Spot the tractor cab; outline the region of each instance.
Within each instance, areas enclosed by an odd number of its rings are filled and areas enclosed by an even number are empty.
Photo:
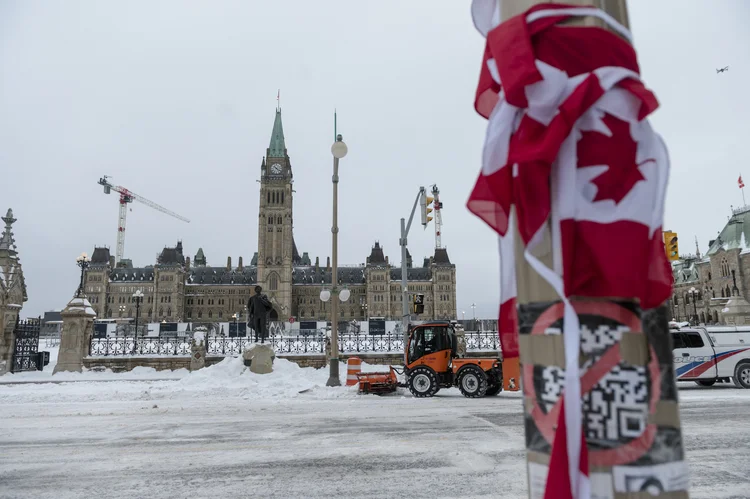
[[[446,369],[450,364],[451,359],[456,355],[457,342],[455,332],[451,323],[446,321],[435,321],[411,326],[408,340],[407,353],[407,367],[411,368],[417,365],[425,364],[437,368],[439,372]]]

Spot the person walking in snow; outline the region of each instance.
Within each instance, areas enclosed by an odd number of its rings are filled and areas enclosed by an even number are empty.
[[[267,333],[267,323],[266,318],[267,314],[273,307],[267,296],[261,293],[262,289],[261,286],[256,286],[254,295],[249,298],[247,306],[250,324],[254,331],[255,339],[257,343],[259,336],[261,343],[264,343]]]

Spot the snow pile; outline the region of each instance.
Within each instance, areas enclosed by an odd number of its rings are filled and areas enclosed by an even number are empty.
[[[329,388],[325,386],[328,379],[328,369],[302,368],[295,363],[285,359],[275,359],[272,374],[255,374],[246,367],[241,357],[223,359],[220,363],[190,373],[179,381],[177,390],[182,389],[188,391],[211,392],[222,391],[235,394],[244,398],[288,398],[313,393],[324,398],[336,398],[356,394],[356,387],[352,390],[337,388]],[[346,373],[346,366],[342,364],[340,373],[343,383]]]

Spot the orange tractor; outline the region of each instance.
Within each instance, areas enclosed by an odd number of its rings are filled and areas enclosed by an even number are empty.
[[[503,383],[502,366],[500,359],[494,358],[456,358],[457,340],[453,325],[447,321],[434,321],[410,326],[406,349],[406,362],[403,372],[406,382],[399,383],[396,373],[402,373],[391,367],[389,372],[358,373],[359,389],[360,393],[387,393],[395,391],[399,386],[408,388],[414,397],[432,397],[442,388],[458,387],[465,397],[475,398],[495,395],[501,391]]]

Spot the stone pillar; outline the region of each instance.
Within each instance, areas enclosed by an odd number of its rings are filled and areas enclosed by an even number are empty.
[[[93,323],[96,315],[87,299],[83,297],[74,297],[61,313],[63,323],[57,364],[53,373],[64,371],[81,372],[83,366],[82,359],[88,355],[91,340],[93,333]]]
[[[750,323],[750,304],[741,296],[733,296],[726,304],[724,309],[721,310],[721,317],[726,325],[744,325]],[[689,312],[694,315],[693,309]]]
[[[194,371],[205,367],[206,347],[203,334],[199,332],[196,332],[191,342],[191,352],[190,371]]]
[[[11,371],[11,367],[13,360],[15,325],[18,319],[18,313],[21,308],[5,306],[0,308],[0,376]]]

